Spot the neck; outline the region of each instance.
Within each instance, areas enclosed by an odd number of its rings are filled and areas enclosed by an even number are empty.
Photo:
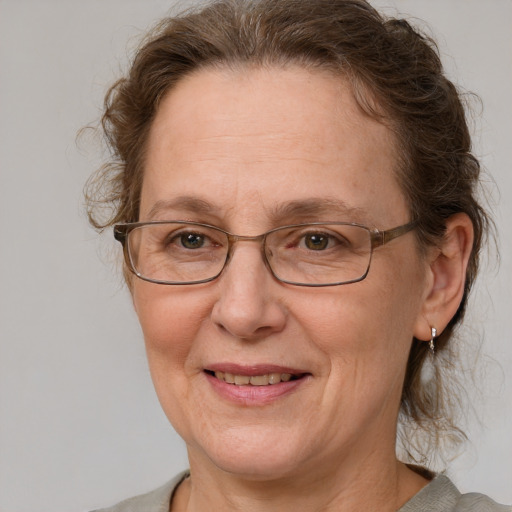
[[[359,461],[356,466],[349,464],[352,470],[348,471],[345,463],[339,465],[334,472],[331,468],[322,468],[296,475],[265,481],[242,478],[217,469],[213,472],[202,465],[195,466],[191,458],[191,478],[187,479],[178,489],[172,504],[171,512],[197,512],[207,510],[222,510],[252,512],[290,512],[298,510],[310,512],[345,512],[357,510],[378,510],[382,512],[393,512],[397,510],[424,486],[428,481],[408,468],[394,457],[385,464],[376,464],[374,460]]]

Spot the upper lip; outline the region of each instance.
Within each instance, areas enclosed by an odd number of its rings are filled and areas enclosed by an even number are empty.
[[[295,375],[300,375],[310,373],[302,369],[295,368],[271,364],[242,365],[234,363],[215,363],[204,367],[206,371],[230,373],[234,375],[249,376],[253,376],[264,375],[274,373],[283,373]]]

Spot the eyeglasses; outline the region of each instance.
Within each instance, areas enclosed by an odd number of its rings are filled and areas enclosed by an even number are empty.
[[[243,241],[260,243],[263,261],[277,280],[293,285],[315,287],[349,284],[363,280],[368,274],[373,250],[410,231],[416,226],[416,221],[388,230],[382,231],[354,223],[338,222],[319,222],[282,226],[256,236],[235,235],[212,225],[186,221],[155,221],[151,222],[127,223],[114,226],[114,237],[123,244],[125,260],[128,267],[137,277],[153,283],[169,285],[186,285],[204,283],[216,279],[223,271],[231,256],[234,244]]]

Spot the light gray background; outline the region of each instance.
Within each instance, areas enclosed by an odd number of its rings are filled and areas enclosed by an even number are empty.
[[[118,75],[142,31],[169,8],[169,2],[158,0],[115,0],[61,1],[0,0],[0,508],[1,512],[70,511],[88,510],[155,487],[186,466],[185,448],[169,426],[155,398],[146,365],[141,334],[115,261],[119,257],[109,235],[101,239],[88,227],[82,211],[82,187],[90,172],[99,164],[101,156],[93,136],[87,135],[79,149],[74,141],[78,128],[98,118],[104,89]],[[476,379],[484,397],[474,401],[482,422],[471,421],[468,430],[471,441],[465,453],[450,466],[450,474],[462,490],[484,491],[502,502],[512,503],[512,338],[511,334],[512,294],[512,183],[511,166],[512,2],[508,0],[378,0],[376,6],[393,6],[387,12],[402,11],[427,21],[438,38],[445,63],[454,79],[483,98],[484,110],[474,127],[477,152],[497,183],[490,186],[499,231],[502,259],[499,271],[488,269],[475,292],[477,305],[470,312],[472,338],[484,338]]]

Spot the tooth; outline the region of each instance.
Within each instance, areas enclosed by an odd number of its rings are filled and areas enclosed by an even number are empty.
[[[214,373],[216,378],[230,384],[241,385],[249,385],[260,386],[277,384],[281,382],[287,382],[291,380],[293,374],[285,373],[274,373],[252,376],[237,375],[220,371],[215,371]]]
[[[268,375],[252,376],[250,378],[250,384],[253,385],[257,386],[268,385],[269,383],[269,375],[267,374]]]
[[[281,382],[281,374],[279,373],[271,373],[269,376],[269,384],[276,384]]]
[[[235,375],[234,378],[234,383],[237,385],[248,385],[250,381],[250,377],[249,376],[245,376]]]

